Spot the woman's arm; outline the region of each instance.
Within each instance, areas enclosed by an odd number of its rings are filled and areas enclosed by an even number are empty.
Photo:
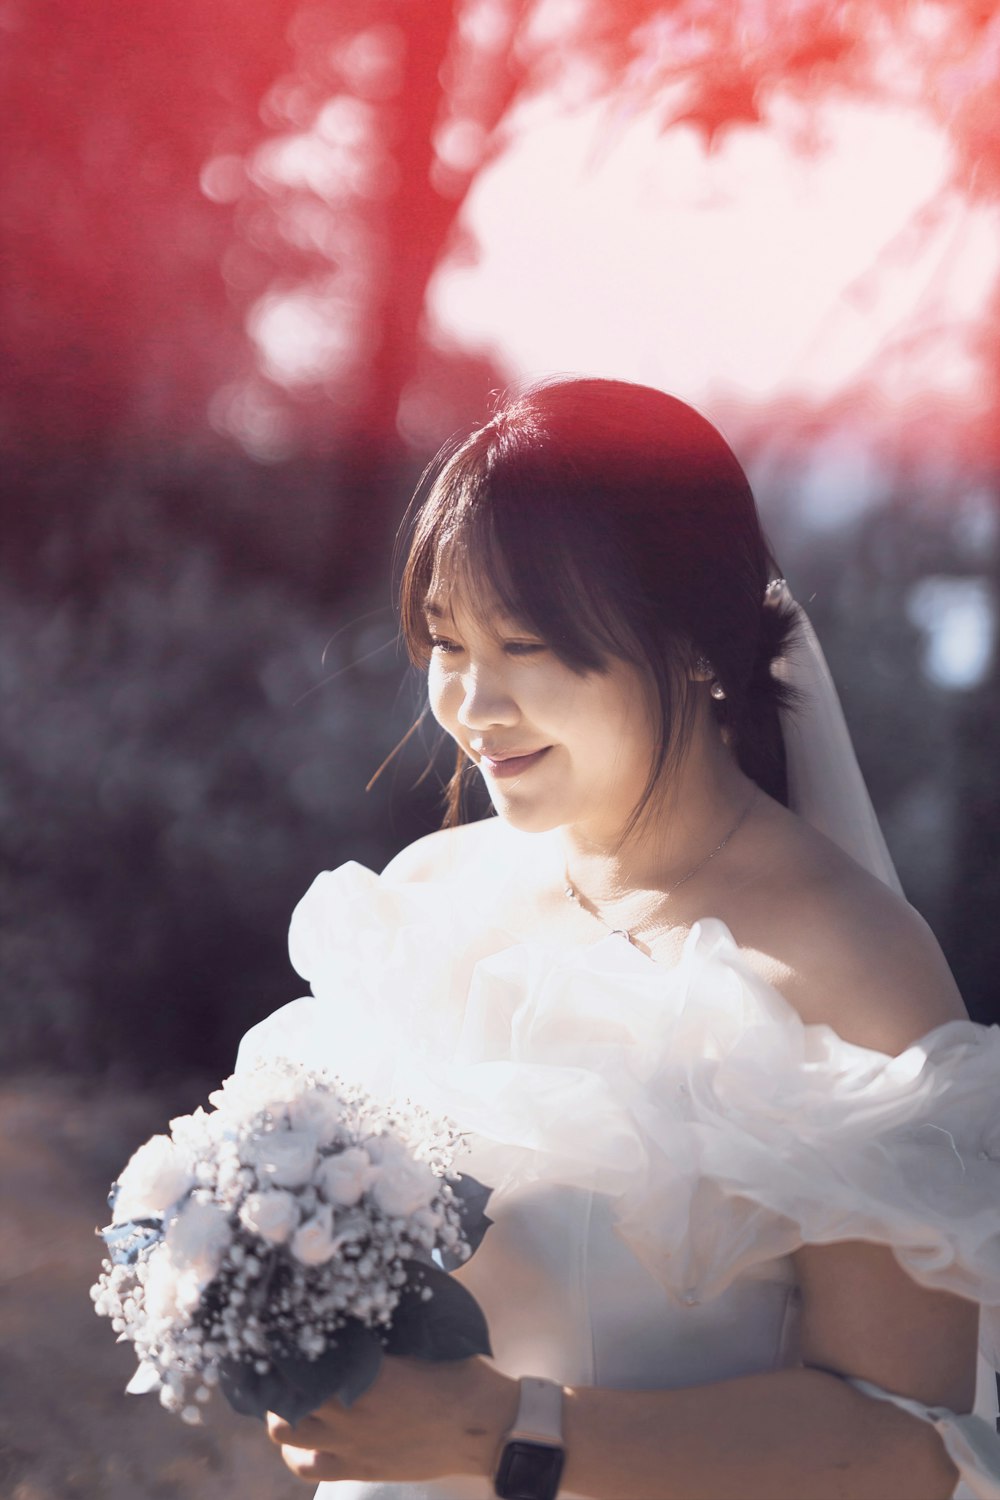
[[[879,1500],[947,1500],[959,1477],[933,1427],[889,1404],[871,1400],[832,1374],[812,1369],[793,1369],[670,1391],[637,1391],[579,1388],[567,1391],[564,1426],[567,1456],[562,1489],[599,1500]],[[374,1387],[348,1412],[332,1401],[294,1428],[272,1416],[268,1428],[290,1470],[303,1480],[427,1480],[453,1473],[491,1477],[504,1434],[511,1426],[517,1406],[517,1385],[480,1360],[442,1366],[389,1358]]]
[[[958,1475],[933,1427],[889,1404],[870,1400],[832,1374],[812,1369],[793,1369],[667,1392],[576,1391],[567,1401],[565,1488],[604,1500],[830,1500],[943,1500],[952,1494]]]

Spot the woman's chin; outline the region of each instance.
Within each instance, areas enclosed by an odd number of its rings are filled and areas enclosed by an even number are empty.
[[[549,832],[562,825],[564,819],[560,817],[553,806],[540,801],[531,803],[514,798],[509,798],[495,792],[490,788],[491,802],[498,817],[511,827],[524,833],[540,833]]]

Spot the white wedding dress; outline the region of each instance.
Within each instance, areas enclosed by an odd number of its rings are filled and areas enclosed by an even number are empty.
[[[493,884],[511,878],[519,859],[559,856],[548,839],[498,827],[475,900],[456,915],[452,889],[441,883],[394,884],[353,863],[319,877],[295,911],[289,938],[293,963],[314,993],[279,1010],[245,1037],[239,1066],[279,1053],[364,1083],[381,1097],[404,1094],[452,1116],[471,1137],[465,1168],[494,1189],[491,1230],[461,1275],[487,1313],[497,1365],[506,1372],[611,1387],[678,1387],[796,1365],[798,1296],[788,1253],[802,1243],[862,1239],[889,1245],[915,1280],[993,1305],[982,1317],[979,1418],[936,1416],[964,1479],[955,1495],[1000,1496],[1000,1441],[993,1430],[1000,1294],[1000,1028],[950,1021],[895,1059],[848,1043],[827,1026],[805,1027],[785,1000],[751,971],[724,924],[709,917],[693,926],[677,967],[665,968],[612,934],[581,950],[520,941],[491,922]],[[489,1500],[487,1481],[454,1477],[429,1484],[321,1485],[320,1500]]]
[[[914,1280],[981,1303],[976,1415],[923,1407],[858,1380],[858,1388],[935,1423],[961,1476],[955,1496],[1000,1500],[996,1371],[1000,1366],[1000,1028],[950,1021],[895,1058],[850,1044],[827,1026],[806,1027],[783,997],[751,971],[725,924],[709,915],[693,926],[677,966],[666,969],[614,934],[581,949],[523,940],[496,923],[499,890],[522,887],[526,861],[554,885],[564,873],[557,839],[516,832],[497,821],[473,886],[463,884],[460,903],[448,883],[398,883],[351,863],[318,878],[295,911],[290,932],[291,962],[313,990],[247,1033],[238,1066],[281,1054],[367,1085],[378,1097],[408,1096],[452,1117],[469,1136],[465,1169],[493,1188],[488,1235],[460,1275],[487,1313],[496,1364],[510,1376],[546,1376],[565,1384],[647,1389],[700,1385],[798,1364],[798,1295],[790,1252],[804,1243],[864,1240],[889,1246]],[[899,889],[819,644],[801,609],[799,635],[777,670],[801,695],[797,710],[783,718],[791,806],[886,883]],[[316,1500],[490,1500],[489,1481],[458,1477],[425,1484],[334,1483],[321,1486]],[[767,590],[771,602],[793,604],[782,580]]]

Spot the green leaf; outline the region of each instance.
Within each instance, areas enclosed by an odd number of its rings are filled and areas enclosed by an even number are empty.
[[[258,1373],[251,1362],[227,1360],[220,1363],[219,1376],[219,1387],[231,1407],[239,1413],[263,1420],[268,1410],[277,1410],[276,1402],[281,1402],[287,1389],[286,1383],[273,1366],[264,1374]]]
[[[335,1396],[348,1408],[374,1383],[381,1367],[383,1352],[380,1338],[360,1322],[351,1321],[333,1335],[326,1351],[315,1360],[293,1355],[276,1357],[265,1374],[258,1373],[251,1362],[225,1361],[220,1367],[220,1388],[231,1406],[239,1413],[262,1418],[271,1410],[293,1425]]]
[[[407,1285],[395,1313],[385,1343],[386,1353],[436,1361],[461,1359],[492,1353],[486,1320],[475,1298],[453,1277],[433,1266],[410,1262],[407,1268]],[[423,1294],[428,1288],[432,1294],[426,1301]]]
[[[470,1175],[461,1174],[451,1184],[456,1200],[456,1205],[461,1221],[463,1234],[469,1245],[471,1254],[475,1252],[493,1221],[485,1214],[485,1207],[493,1191]],[[437,1252],[445,1272],[456,1269],[465,1262],[446,1247]]]

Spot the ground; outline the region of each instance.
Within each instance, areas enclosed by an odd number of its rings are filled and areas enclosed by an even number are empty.
[[[0,1080],[0,1494],[7,1500],[308,1500],[311,1490],[287,1474],[259,1424],[234,1414],[221,1399],[213,1402],[204,1428],[190,1428],[160,1408],[155,1396],[133,1397],[122,1394],[136,1363],[129,1348],[117,1345],[109,1321],[96,1317],[88,1294],[100,1268],[101,1246],[93,1231],[103,1218],[107,1185],[137,1145],[174,1115],[204,1101],[194,1088],[147,1091],[106,1085],[99,1089],[52,1079]]]

